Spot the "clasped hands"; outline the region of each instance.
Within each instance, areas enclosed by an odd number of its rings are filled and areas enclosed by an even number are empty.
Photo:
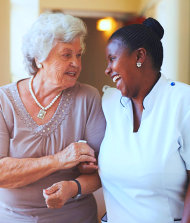
[[[96,160],[94,150],[86,143],[82,142],[78,142],[76,143],[72,143],[67,147],[63,150],[55,155],[56,158],[60,164],[64,165],[63,169],[67,169],[71,168],[75,166],[78,166],[79,170],[82,174],[89,174],[95,172],[98,168]],[[48,208],[61,208],[67,201],[69,199],[76,195],[77,191],[77,186],[75,182],[71,181],[61,181],[54,184],[50,187],[46,189],[43,190],[43,195],[45,199],[46,204]]]

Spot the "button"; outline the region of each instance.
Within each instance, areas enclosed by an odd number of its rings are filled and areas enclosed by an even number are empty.
[[[175,86],[175,82],[171,82],[171,86]]]

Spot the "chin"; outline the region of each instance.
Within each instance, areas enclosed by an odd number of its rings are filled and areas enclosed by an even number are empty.
[[[127,91],[126,93],[125,89],[122,89],[118,87],[116,88],[121,92],[122,96],[127,97]]]
[[[65,89],[73,87],[76,83],[76,79],[75,81],[69,83],[63,82],[63,84],[65,87]]]

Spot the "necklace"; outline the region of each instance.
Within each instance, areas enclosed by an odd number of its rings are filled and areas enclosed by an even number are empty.
[[[56,96],[55,97],[50,103],[50,104],[45,107],[42,106],[39,102],[35,96],[33,91],[32,88],[32,83],[34,76],[32,76],[29,81],[29,90],[30,92],[32,97],[36,103],[41,109],[38,114],[37,117],[41,119],[43,119],[45,116],[47,112],[47,111],[55,102],[60,96],[62,92],[61,92]]]

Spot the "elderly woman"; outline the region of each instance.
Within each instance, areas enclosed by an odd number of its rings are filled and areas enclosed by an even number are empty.
[[[106,71],[106,75],[110,76],[118,89],[108,87],[105,91],[103,98],[103,109],[107,124],[105,136],[101,146],[99,158],[100,174],[104,191],[108,221],[110,223],[151,223],[155,222],[162,223],[170,223],[175,222],[190,223],[190,188],[188,180],[190,176],[190,87],[185,84],[168,80],[160,71],[163,59],[163,49],[161,41],[164,31],[162,27],[158,21],[152,18],[148,18],[141,24],[135,24],[124,27],[118,30],[110,37],[106,51],[108,63]]]
[[[101,185],[97,172],[96,159],[94,154],[98,152],[100,144],[104,135],[105,122],[101,107],[101,101],[98,91],[91,86],[77,82],[81,69],[81,56],[84,50],[84,38],[86,34],[86,29],[84,24],[80,19],[60,13],[45,13],[40,16],[26,35],[23,42],[23,49],[26,66],[32,77],[24,79],[0,88],[0,161],[0,223],[24,223],[28,222],[49,223],[97,223],[97,212],[95,200],[91,193]],[[95,170],[92,174],[81,174],[77,165],[84,162],[83,170]],[[43,196],[43,190],[57,182],[55,191],[46,189]],[[54,202],[54,197],[58,195],[62,198],[59,202]],[[88,142],[77,142],[82,139]],[[61,208],[59,209],[48,209],[47,206],[51,208]]]

